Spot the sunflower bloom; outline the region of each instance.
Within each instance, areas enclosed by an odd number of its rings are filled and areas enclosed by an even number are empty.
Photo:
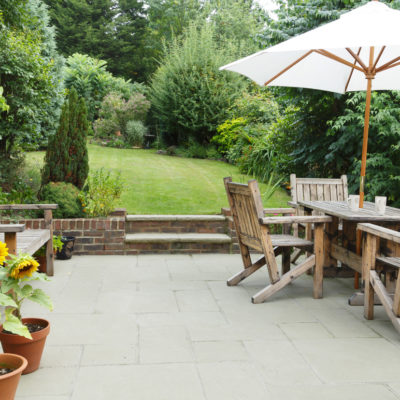
[[[5,260],[8,255],[8,249],[5,243],[4,243],[0,241],[0,265],[2,265],[3,264]]]
[[[33,273],[37,271],[39,264],[37,261],[32,258],[28,258],[24,260],[23,260],[16,265],[13,269],[10,274],[11,277],[15,279],[21,279],[25,277],[30,277]]]

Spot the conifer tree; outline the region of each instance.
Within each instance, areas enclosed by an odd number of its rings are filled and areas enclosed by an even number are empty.
[[[71,89],[67,100],[64,104],[61,113],[59,127],[55,135],[50,138],[45,158],[45,164],[42,171],[42,185],[52,182],[64,182],[71,183],[81,189],[84,184],[89,171],[87,148],[86,143],[89,126],[87,118],[87,110],[83,98],[78,99],[77,93],[75,89]]]

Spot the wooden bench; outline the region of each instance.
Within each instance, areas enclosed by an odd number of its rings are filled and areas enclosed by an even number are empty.
[[[55,204],[13,204],[11,205],[0,205],[0,210],[20,211],[23,210],[44,210],[44,221],[45,229],[26,229],[25,224],[0,224],[0,241],[4,241],[7,245],[10,254],[26,253],[32,255],[44,245],[46,245],[46,269],[42,271],[51,276],[54,275],[53,233],[52,218],[52,210],[56,209],[59,205]]]
[[[368,223],[359,223],[356,228],[364,234],[362,258],[362,273],[365,284],[364,305],[364,315],[366,319],[373,319],[375,302],[374,295],[376,293],[388,316],[397,331],[400,333],[400,256],[400,232],[394,230]],[[385,254],[384,251],[387,251],[392,254]]]

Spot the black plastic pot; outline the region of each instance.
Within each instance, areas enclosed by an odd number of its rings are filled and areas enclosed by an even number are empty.
[[[60,260],[64,260],[69,259],[73,256],[72,255],[74,247],[75,237],[69,236],[63,236],[62,235],[61,240],[63,242],[63,246],[61,250],[56,252],[56,258]]]

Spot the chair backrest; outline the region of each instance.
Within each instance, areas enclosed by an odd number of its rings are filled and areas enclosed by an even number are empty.
[[[346,201],[348,197],[347,175],[342,175],[340,179],[331,179],[309,178],[298,178],[295,174],[291,174],[290,177],[291,192],[292,202],[295,203],[302,200],[309,201]]]
[[[233,183],[231,177],[224,178],[224,182],[229,203],[236,229],[239,241],[240,242],[249,247],[262,252],[263,248],[261,242],[261,235],[259,219],[264,217],[264,210],[258,185],[256,180],[252,180],[248,182],[248,185],[245,184]]]

